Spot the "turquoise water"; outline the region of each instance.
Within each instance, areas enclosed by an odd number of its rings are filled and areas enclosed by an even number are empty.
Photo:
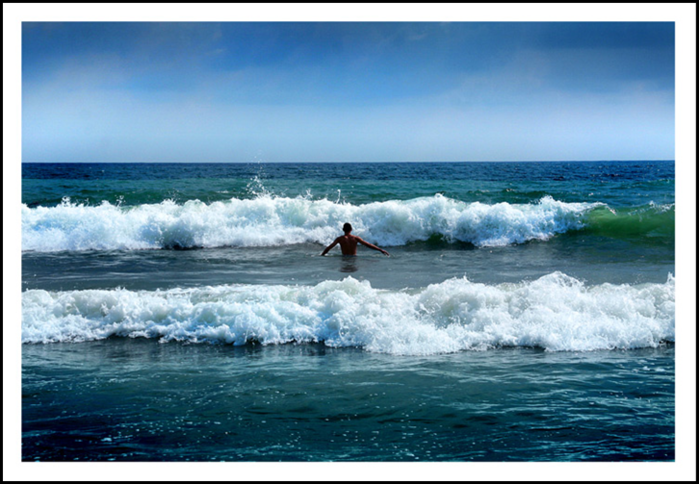
[[[323,345],[244,346],[160,344],[148,341],[118,339],[71,345],[32,345],[25,347],[24,459],[49,460],[184,461],[597,461],[672,460],[674,456],[674,428],[672,424],[674,373],[673,348],[564,353],[518,348],[417,357],[397,357],[348,348],[329,348]]]
[[[482,461],[674,460],[674,333],[675,329],[674,162],[635,162],[521,163],[261,164],[24,164],[22,186],[22,326],[23,460]],[[351,222],[359,236],[390,251],[391,258],[361,247],[357,257],[318,254],[338,235],[343,222]]]

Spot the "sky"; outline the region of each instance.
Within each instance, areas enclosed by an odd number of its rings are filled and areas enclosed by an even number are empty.
[[[674,159],[674,22],[465,22],[22,22],[22,161],[27,162],[252,162],[512,161]]]

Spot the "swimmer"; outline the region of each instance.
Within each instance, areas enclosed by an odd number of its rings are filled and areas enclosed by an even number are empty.
[[[350,223],[344,223],[343,230],[346,234],[337,238],[327,247],[324,250],[321,254],[321,256],[325,256],[329,250],[331,250],[335,245],[340,244],[341,250],[343,255],[356,255],[356,251],[358,243],[381,252],[386,256],[390,256],[388,252],[376,246],[365,241],[357,236],[351,235],[352,227]]]

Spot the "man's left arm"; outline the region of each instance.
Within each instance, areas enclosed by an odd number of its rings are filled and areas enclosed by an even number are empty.
[[[362,239],[358,237],[357,238],[358,242],[374,250],[376,250],[382,252],[382,253],[387,256],[391,256],[390,255],[387,251],[378,247],[377,246],[367,242]]]

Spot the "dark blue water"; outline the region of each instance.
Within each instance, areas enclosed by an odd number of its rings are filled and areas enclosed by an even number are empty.
[[[355,203],[389,200],[404,200],[438,193],[464,201],[527,203],[549,194],[558,200],[571,202],[598,201],[618,206],[641,206],[652,200],[658,204],[674,203],[674,161],[600,162],[400,163],[370,164],[366,163],[244,164],[199,163],[189,164],[42,163],[22,164],[22,202],[30,206],[59,204],[65,196],[76,202],[98,204],[105,200],[126,205],[161,202],[167,198],[181,203],[194,198],[205,202],[254,197],[265,191],[280,196],[305,196],[310,192],[314,198],[340,199]]]

